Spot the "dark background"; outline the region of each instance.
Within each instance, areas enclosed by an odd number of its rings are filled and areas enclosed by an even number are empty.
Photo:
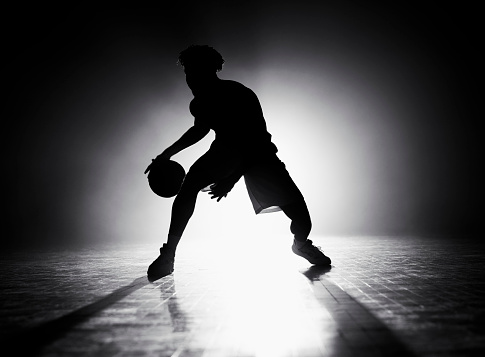
[[[166,5],[151,9],[106,12],[76,8],[9,8],[4,14],[3,42],[5,103],[3,119],[3,236],[7,245],[59,244],[80,242],[152,239],[165,233],[171,201],[161,201],[148,190],[143,172],[150,159],[172,143],[192,123],[187,104],[191,98],[180,69],[175,64],[178,53],[192,43],[213,45],[228,61],[220,77],[240,80],[259,94],[269,126],[281,155],[307,199],[313,217],[315,234],[356,235],[418,234],[444,236],[481,236],[482,187],[478,172],[483,160],[480,151],[483,132],[479,125],[478,98],[480,83],[477,8],[451,5],[396,3],[377,7],[340,1],[338,6],[319,2],[243,2]],[[202,152],[195,150],[180,158],[186,168]],[[250,218],[241,212],[228,217],[230,225]],[[194,230],[204,226],[204,219],[193,223]],[[246,200],[243,208],[252,215]],[[221,209],[212,205],[213,215]],[[199,218],[210,214],[200,210]]]

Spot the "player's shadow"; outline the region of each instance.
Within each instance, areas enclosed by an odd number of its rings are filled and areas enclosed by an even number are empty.
[[[299,271],[312,283],[319,280],[325,274],[331,270],[331,266],[326,266],[312,265],[312,266],[304,271]]]
[[[71,329],[114,304],[135,291],[149,284],[146,275],[136,279],[131,283],[116,290],[110,294],[92,303],[53,320],[45,322],[31,328],[11,334],[4,339],[6,340],[0,340],[3,349],[7,351],[15,351],[15,355],[20,356],[37,356],[43,347],[62,337]]]

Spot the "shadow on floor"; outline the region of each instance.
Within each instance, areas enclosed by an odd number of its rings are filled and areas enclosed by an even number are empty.
[[[3,350],[10,351],[15,351],[16,355],[21,356],[32,356],[38,353],[41,348],[58,339],[75,326],[85,321],[94,315],[119,301],[133,292],[149,284],[146,275],[136,279],[131,283],[116,290],[105,297],[97,301],[54,320],[43,323],[34,327],[7,337],[1,343]]]

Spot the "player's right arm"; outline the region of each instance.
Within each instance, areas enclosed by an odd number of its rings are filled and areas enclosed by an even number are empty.
[[[202,139],[209,133],[210,129],[205,127],[199,126],[194,125],[185,132],[177,141],[162,152],[159,156],[163,158],[169,159],[176,154],[200,141]]]
[[[186,148],[191,146],[196,143],[202,139],[209,133],[210,129],[199,125],[195,125],[190,128],[173,144],[166,149],[159,155],[158,155],[155,160],[164,159],[168,160],[173,156]],[[147,173],[150,169],[151,163],[144,172]]]

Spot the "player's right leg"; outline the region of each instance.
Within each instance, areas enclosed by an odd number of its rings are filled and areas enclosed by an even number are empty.
[[[160,255],[149,267],[147,272],[148,280],[153,281],[159,279],[172,273],[174,269],[175,251],[185,229],[194,211],[198,194],[200,190],[210,184],[205,178],[192,170],[189,170],[179,192],[175,198],[172,207],[171,220],[167,242],[160,249]]]
[[[172,207],[171,222],[167,242],[160,249],[160,255],[149,267],[147,272],[148,280],[153,281],[159,279],[172,273],[174,269],[175,252],[184,230],[194,211],[198,193],[204,186],[200,185],[188,178],[184,183],[174,200]]]
[[[172,273],[174,269],[175,252],[178,244],[189,221],[193,214],[195,207],[198,193],[204,188],[211,184],[228,175],[234,170],[233,164],[226,157],[222,157],[220,153],[210,150],[192,165],[186,176],[179,192],[175,198],[172,207],[171,220],[167,242],[160,249],[160,255],[148,268],[147,274],[149,281],[154,281]]]

